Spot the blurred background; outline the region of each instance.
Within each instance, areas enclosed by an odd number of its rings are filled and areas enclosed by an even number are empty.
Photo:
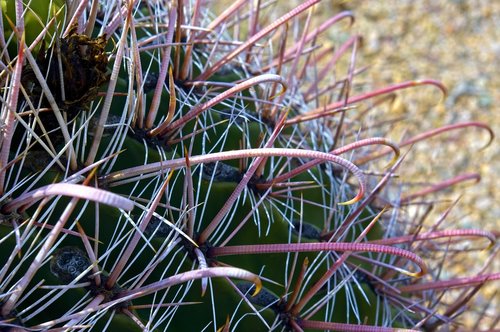
[[[401,110],[422,130],[462,121],[480,121],[489,124],[498,136],[500,132],[500,109],[498,105],[500,93],[500,1],[462,0],[428,1],[368,1],[354,0],[332,5],[332,10],[352,10],[357,18],[353,29],[365,38],[361,54],[364,59],[362,63],[371,65],[369,74],[377,85],[414,79],[429,78],[440,80],[448,89],[449,94],[442,103],[437,103],[436,96],[425,89],[411,89],[401,93],[404,106]],[[460,137],[466,137],[465,144],[450,144],[446,152],[452,157],[433,155],[449,162],[435,162],[431,168],[419,163],[415,165],[425,177],[436,175],[449,177],[462,172],[479,172],[483,178],[480,184],[468,187],[460,205],[464,215],[476,226],[494,225],[497,229],[500,225],[500,196],[498,176],[500,172],[500,153],[497,139],[485,150],[479,151],[488,138],[481,130],[467,129],[460,132]]]
[[[416,132],[458,122],[479,121],[489,124],[496,134],[500,135],[500,17],[500,1],[462,0],[394,1],[329,1],[332,12],[324,15],[331,15],[342,10],[352,10],[357,20],[351,29],[364,37],[358,64],[370,66],[368,74],[374,86],[382,86],[391,83],[414,79],[431,78],[439,80],[448,88],[449,95],[440,102],[437,94],[427,88],[410,89],[400,93],[401,104],[391,110],[391,115],[398,112],[414,121],[404,121],[414,127],[406,129]],[[497,137],[487,149],[481,150],[487,140],[487,135],[479,129],[466,129],[426,142],[421,148],[427,153],[414,153],[418,158],[405,165],[415,169],[405,170],[412,175],[412,181],[432,182],[467,172],[479,172],[482,178],[479,184],[465,184],[453,191],[453,199],[463,194],[452,214],[446,221],[448,225],[455,223],[459,228],[477,228],[500,232],[500,150]],[[500,283],[496,281],[485,286],[471,303],[467,313],[460,320],[464,330],[493,328],[500,329]],[[462,264],[456,265],[457,270],[449,273],[469,276],[480,268],[492,252],[480,252],[473,255],[464,255]],[[498,254],[492,261],[490,271],[500,272],[500,260]],[[475,325],[481,317],[479,311],[486,307],[487,311],[479,326]]]

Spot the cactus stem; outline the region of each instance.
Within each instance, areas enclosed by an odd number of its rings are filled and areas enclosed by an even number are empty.
[[[225,56],[211,67],[206,69],[202,74],[195,78],[195,80],[206,80],[218,70],[225,64],[229,63],[230,61],[241,53],[249,48],[262,38],[283,24],[287,22],[292,18],[296,16],[309,8],[314,5],[320,2],[322,0],[308,0],[295,8],[266,27],[262,29],[257,33],[251,37],[240,46]]]
[[[115,90],[120,69],[126,44],[127,34],[130,27],[130,24],[133,8],[128,8],[126,14],[126,18],[116,55],[111,76],[109,82],[106,95],[99,119],[95,129],[93,141],[84,164],[88,165],[93,163],[97,154],[104,130],[104,126],[108,117],[113,97],[113,94]]]
[[[247,280],[253,282],[255,286],[255,290],[252,296],[254,296],[258,294],[262,288],[262,283],[259,277],[256,275],[243,269],[230,267],[213,267],[194,270],[177,274],[154,283],[135,289],[122,291],[117,297],[117,299],[121,299],[125,298],[129,300],[135,298],[144,296],[172,286],[178,284],[193,280],[212,277],[232,277]]]
[[[461,174],[450,179],[442,181],[427,188],[425,188],[417,192],[410,194],[405,195],[401,198],[400,203],[402,205],[408,204],[416,198],[422,197],[436,192],[444,190],[453,186],[459,183],[472,180],[476,183],[480,181],[481,177],[478,173],[464,173],[466,174]]]
[[[152,127],[158,110],[163,89],[163,84],[169,71],[169,75],[170,103],[174,102],[174,108],[175,106],[175,87],[170,83],[172,82],[171,75],[172,68],[169,68],[171,53],[171,46],[167,46],[162,55],[160,71],[154,93],[145,124],[148,129]],[[176,8],[172,7],[169,11],[169,21],[168,30],[165,42],[168,44],[173,41],[176,24],[178,21]],[[169,107],[169,114],[165,122],[170,123],[171,116]],[[155,136],[158,132],[152,133],[150,134]]]
[[[338,242],[334,243],[328,242],[323,242],[319,243],[300,243],[278,244],[248,245],[217,247],[211,247],[208,252],[209,257],[213,257],[230,255],[253,254],[285,253],[292,252],[314,252],[323,251],[362,252],[375,252],[396,255],[410,260],[418,265],[421,271],[416,272],[412,272],[393,266],[392,268],[406,275],[414,277],[419,277],[427,273],[427,268],[425,263],[421,258],[410,251],[394,247],[383,245],[364,243],[360,243]]]
[[[115,285],[118,278],[121,273],[126,266],[127,262],[131,256],[147,226],[151,219],[156,208],[162,197],[173,174],[173,172],[170,172],[163,183],[161,187],[157,192],[157,193],[140,225],[139,226],[139,230],[135,232],[132,238],[118,261],[106,282],[106,288],[111,289]]]
[[[439,88],[444,96],[447,94],[446,89],[442,83],[438,81],[429,79],[425,79],[425,80],[409,81],[392,85],[366,93],[352,97],[345,101],[335,102],[323,107],[321,107],[299,115],[286,121],[286,126],[297,124],[312,118],[315,118],[325,113],[332,114],[338,113],[344,111],[342,107],[362,101],[370,99],[374,97],[394,92],[399,90],[422,85],[432,85]]]
[[[482,150],[488,147],[493,141],[495,137],[494,133],[491,127],[486,124],[479,122],[464,122],[444,126],[430,130],[414,136],[401,142],[398,145],[400,148],[414,144],[444,133],[458,129],[473,127],[475,127],[486,130],[488,132],[489,136],[488,142],[479,149]],[[355,163],[358,165],[364,164],[369,161],[383,156],[391,152],[387,149],[377,153],[356,159]]]
[[[433,282],[429,282],[418,284],[398,287],[401,292],[418,292],[431,290],[436,289],[444,289],[460,287],[469,286],[473,286],[479,284],[483,284],[488,281],[496,280],[500,280],[500,272],[495,273],[480,275],[472,277],[466,277],[458,278],[450,280],[442,280]]]
[[[281,83],[285,92],[286,88],[286,85],[282,77],[274,74],[265,74],[251,78],[240,83],[218,95],[214,98],[204,104],[198,105],[193,108],[181,118],[173,122],[162,131],[158,135],[173,137],[170,135],[189,121],[195,118],[200,114],[210,108],[235,94],[258,84],[269,82]]]
[[[18,60],[15,66],[12,79],[12,84],[9,92],[8,103],[8,109],[6,119],[2,119],[5,127],[2,130],[2,135],[0,155],[0,195],[4,195],[4,190],[6,171],[6,166],[8,163],[10,149],[14,130],[15,114],[17,107],[21,76],[24,56],[25,36],[23,32],[19,45]],[[20,3],[21,7],[22,9],[22,3]]]
[[[64,210],[55,226],[50,232],[47,238],[26,272],[16,286],[14,291],[8,298],[3,306],[2,305],[1,313],[4,317],[10,314],[23,293],[27,288],[33,277],[40,267],[56,240],[58,235],[64,227],[71,214],[74,210],[79,199],[75,197],[70,202]],[[94,174],[92,171],[91,174],[87,177],[83,183],[84,186],[88,185]]]
[[[302,266],[296,281],[295,284],[294,288],[291,294],[291,296],[286,302],[286,306],[284,310],[288,312],[296,302],[297,299],[304,281],[304,278],[309,265],[309,261],[308,257],[306,257],[303,262]],[[291,279],[290,277],[290,281],[291,283]]]

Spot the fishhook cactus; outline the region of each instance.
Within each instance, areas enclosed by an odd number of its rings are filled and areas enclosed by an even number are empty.
[[[417,200],[458,183],[477,178],[477,174],[464,175],[415,192],[398,192],[397,172],[410,157],[401,149],[442,133],[479,126],[493,138],[491,129],[482,123],[457,123],[395,142],[389,138],[391,129],[367,116],[406,88],[434,88],[447,93],[440,81],[424,79],[370,89],[363,84],[364,69],[355,63],[361,36],[349,35],[354,13],[344,11],[318,23],[313,10],[322,8],[319,0],[309,0],[277,16],[277,3],[239,0],[215,14],[210,1],[188,0],[156,1],[34,1],[2,0],[1,58],[0,243],[0,327],[6,331],[202,331],[229,331],[378,330],[433,328],[454,322],[456,309],[435,307],[437,302],[421,298],[421,290],[476,285],[499,278],[498,273],[486,273],[463,280],[453,279],[440,286],[439,265],[425,261],[428,251],[437,252],[470,237],[496,242],[495,234],[482,230],[424,229],[422,214],[408,215],[406,208]],[[329,30],[343,36],[336,45],[327,44],[321,37]],[[383,193],[390,190],[399,194],[391,198]],[[338,64],[342,59],[350,64],[344,69]]]

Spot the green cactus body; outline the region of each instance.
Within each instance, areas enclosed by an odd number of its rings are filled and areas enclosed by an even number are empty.
[[[49,19],[54,17],[53,13],[57,13],[57,19],[61,20],[64,14],[60,9],[63,8],[63,0],[52,0],[45,2],[39,2],[31,4],[29,9],[24,16],[26,37],[25,41],[27,45],[31,44],[45,26]],[[2,0],[1,3],[3,20],[4,32],[7,39],[11,37],[12,31],[11,23],[16,24],[15,5],[15,1],[7,0]],[[55,33],[54,23],[48,31],[51,35]],[[10,45],[14,46],[15,42]],[[13,51],[13,49],[9,49],[9,51]]]

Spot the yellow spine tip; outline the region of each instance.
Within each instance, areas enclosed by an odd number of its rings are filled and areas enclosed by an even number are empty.
[[[261,290],[262,288],[262,283],[260,279],[258,278],[254,280],[255,287],[255,291],[253,292],[252,297],[256,296]]]
[[[350,205],[360,201],[361,199],[361,195],[357,195],[357,196],[350,200],[345,202],[341,202],[337,204],[339,205]]]

